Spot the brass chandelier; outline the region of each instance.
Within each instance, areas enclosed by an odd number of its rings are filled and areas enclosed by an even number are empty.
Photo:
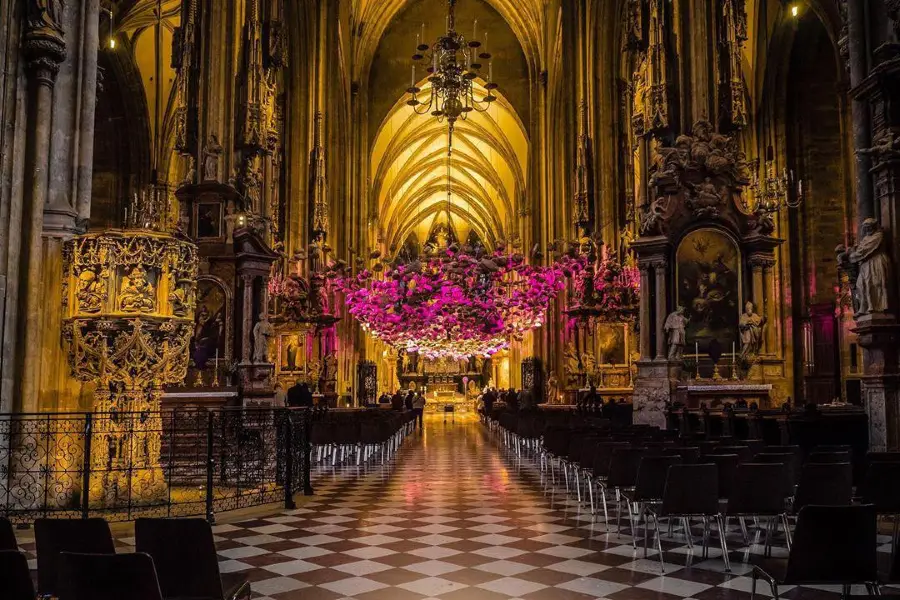
[[[487,50],[487,33],[484,44],[477,40],[477,19],[474,24],[472,38],[468,41],[456,30],[455,15],[456,0],[448,0],[447,31],[430,46],[424,42],[424,24],[421,33],[417,35],[416,51],[412,57],[413,61],[410,86],[407,91],[412,95],[406,105],[413,107],[417,114],[430,114],[442,121],[447,120],[451,137],[456,121],[460,119],[465,120],[471,111],[485,112],[497,98],[492,92],[499,87],[492,80],[492,56]],[[423,89],[417,86],[417,66],[420,62],[426,64],[425,71],[429,74],[430,92],[427,98],[420,99]],[[488,74],[486,86],[487,93],[480,101],[475,94],[474,80],[478,78],[484,65],[487,60]]]

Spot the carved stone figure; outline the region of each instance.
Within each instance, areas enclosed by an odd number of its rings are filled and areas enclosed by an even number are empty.
[[[662,232],[662,226],[668,203],[668,199],[662,196],[655,199],[645,211],[642,217],[640,227],[640,231],[642,235],[654,235]]]
[[[258,214],[261,208],[262,180],[261,174],[253,159],[247,160],[241,182],[243,187],[244,195],[245,208],[251,212]]]
[[[859,295],[857,289],[857,281],[859,273],[859,265],[852,262],[850,256],[850,251],[842,243],[835,248],[835,252],[839,270],[846,275],[850,294],[850,298],[854,314],[859,313]]]
[[[30,29],[48,29],[58,33],[62,33],[62,20],[65,3],[63,0],[28,0],[27,5],[27,22]]]
[[[668,360],[673,361],[681,361],[683,358],[683,352],[686,340],[685,330],[688,320],[684,315],[685,310],[683,306],[678,306],[675,311],[669,314],[664,325],[664,329],[667,335],[668,343]]]
[[[76,294],[79,311],[86,313],[95,313],[100,311],[102,306],[102,299],[104,295],[104,285],[102,276],[98,277],[94,271],[86,270],[79,273]]]
[[[224,218],[225,224],[226,242],[230,244],[234,240],[233,236],[238,216],[235,211],[234,201],[229,200],[227,203],[225,208],[226,214]]]
[[[259,319],[253,328],[253,362],[257,364],[269,362],[269,340],[275,336],[274,328],[268,320],[266,313],[259,314]]]
[[[739,322],[739,326],[741,345],[741,358],[744,363],[751,362],[759,355],[763,337],[763,328],[766,323],[766,318],[755,313],[753,302],[749,301],[745,305],[745,311],[741,316]]]
[[[696,184],[687,184],[692,193],[692,197],[689,204],[690,208],[694,211],[696,217],[715,216],[718,212],[718,208],[722,203],[722,198],[711,178],[706,177],[703,182]]]
[[[337,377],[337,359],[334,353],[328,353],[324,358],[322,368],[321,380],[327,383],[336,381]]]
[[[218,181],[219,165],[219,160],[223,150],[215,134],[210,134],[203,149],[203,181]]]
[[[869,218],[864,221],[861,233],[863,237],[859,242],[850,252],[850,261],[858,266],[859,270],[856,285],[858,297],[858,315],[886,312],[889,308],[888,291],[888,283],[891,279],[891,267],[890,258],[885,247],[884,231],[875,219]]]
[[[548,378],[547,383],[547,395],[549,403],[553,404],[559,402],[559,384],[558,379],[555,373],[551,373]]]
[[[885,130],[879,137],[875,139],[872,147],[858,150],[858,154],[872,157],[878,161],[883,161],[900,158],[900,136],[896,136],[891,131]]]
[[[191,298],[189,297],[190,281],[175,281],[174,276],[170,276],[170,290],[168,298],[171,305],[172,314],[179,317],[183,317],[187,315],[191,308]]]
[[[154,286],[148,281],[146,271],[139,265],[135,265],[128,275],[123,278],[119,304],[120,309],[124,312],[139,312],[144,313],[153,312],[155,303],[154,298]]]

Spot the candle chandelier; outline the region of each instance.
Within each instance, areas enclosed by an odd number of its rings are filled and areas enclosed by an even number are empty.
[[[764,175],[761,179],[759,172],[761,170],[758,160],[751,177],[750,187],[755,203],[756,209],[761,212],[774,213],[785,207],[794,209],[799,207],[803,201],[803,185],[802,180],[796,180],[792,170],[784,169],[779,176],[774,160],[770,156],[772,151],[770,146],[767,152],[767,157],[763,166]]]
[[[456,30],[455,13],[456,0],[448,0],[447,31],[430,46],[424,41],[424,23],[421,32],[417,34],[416,51],[412,56],[411,81],[408,90],[412,97],[406,102],[419,114],[430,114],[442,121],[447,120],[451,137],[456,122],[460,119],[465,120],[471,111],[485,112],[497,98],[492,92],[498,87],[492,76],[492,56],[487,49],[487,32],[484,44],[477,40],[477,19],[474,23],[472,39],[468,41]],[[420,63],[428,65],[425,69],[429,76],[430,89],[426,98],[419,98],[424,90],[417,86],[417,67]],[[476,98],[474,82],[480,75],[485,60],[487,64],[488,74],[486,86],[487,94],[481,99]]]

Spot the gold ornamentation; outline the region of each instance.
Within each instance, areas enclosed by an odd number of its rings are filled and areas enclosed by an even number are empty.
[[[156,303],[154,286],[148,279],[147,272],[138,264],[132,268],[128,275],[122,278],[122,288],[119,297],[119,307],[122,312],[131,313],[150,313],[154,311]]]
[[[69,367],[78,380],[96,383],[95,404],[96,417],[91,462],[98,466],[88,489],[92,501],[102,505],[120,503],[127,494],[135,505],[157,501],[167,491],[159,464],[160,447],[159,398],[163,385],[183,382],[187,372],[194,314],[198,256],[195,244],[147,229],[130,229],[78,236],[66,242],[63,252],[65,283],[63,337],[69,348]]]

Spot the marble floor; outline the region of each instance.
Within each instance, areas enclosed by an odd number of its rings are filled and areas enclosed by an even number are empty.
[[[704,600],[750,598],[749,559],[762,551],[760,545],[744,546],[736,529],[730,534],[732,574],[725,574],[720,551],[712,547],[708,559],[701,558],[699,532],[692,551],[681,531],[662,537],[666,574],[661,576],[658,555],[652,550],[646,559],[640,544],[636,552],[627,533],[608,533],[604,522],[557,487],[542,485],[534,462],[517,458],[473,418],[448,420],[436,415],[427,417],[424,431],[410,436],[390,466],[320,470],[315,477],[316,495],[297,509],[215,526],[222,571],[244,571],[250,576],[254,598],[282,600],[408,600],[438,597],[443,600],[569,600],[595,598],[626,600],[694,598]],[[833,589],[795,588],[782,591],[786,599],[839,598]],[[761,584],[759,591],[767,598],[769,589]]]

